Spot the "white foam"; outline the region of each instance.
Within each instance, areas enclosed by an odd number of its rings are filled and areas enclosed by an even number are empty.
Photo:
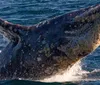
[[[93,52],[86,57],[83,58],[74,64],[70,69],[65,71],[63,74],[55,75],[49,78],[43,79],[45,80],[39,80],[42,82],[81,82],[96,81],[100,81],[100,64],[99,66],[100,62],[99,64],[100,58],[99,59],[100,53],[99,55],[100,51],[95,51]],[[96,50],[99,50],[100,48],[98,49]]]
[[[52,78],[47,78],[43,80],[39,80],[42,82],[66,82],[69,81],[67,82],[72,81],[80,81],[82,79],[82,75],[88,73],[87,71],[83,71],[81,68],[80,62],[82,62],[80,60],[72,66],[69,70],[67,70],[62,74],[57,75],[50,77]]]

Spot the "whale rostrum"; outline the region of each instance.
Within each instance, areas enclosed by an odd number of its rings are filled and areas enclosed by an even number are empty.
[[[61,73],[69,67],[71,66],[81,58],[84,57],[94,50],[99,46],[100,42],[100,5],[98,4],[99,5],[93,6],[69,13],[55,17],[51,19],[43,21],[38,24],[31,26],[24,26],[10,23],[4,20],[0,19],[0,32],[4,34],[10,41],[8,45],[4,48],[0,54],[0,80],[9,79],[16,79],[20,78],[25,79],[30,79],[35,80],[47,78],[53,75],[59,74]]]

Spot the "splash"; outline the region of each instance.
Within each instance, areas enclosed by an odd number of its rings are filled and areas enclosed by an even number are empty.
[[[80,81],[82,79],[82,75],[88,73],[87,71],[83,71],[81,67],[81,60],[80,60],[74,64],[69,70],[67,70],[62,74],[56,75],[49,78],[43,79],[45,80],[39,80],[42,82],[63,82],[76,81]]]
[[[83,58],[77,62],[70,68],[67,70],[66,68],[66,70],[63,74],[55,75],[49,78],[43,79],[45,80],[39,80],[42,82],[76,82],[83,83],[88,82],[92,81],[90,82],[100,81],[100,53],[99,55],[100,51],[100,48],[98,48],[93,52],[88,55],[88,56]],[[85,85],[87,84],[82,84]]]

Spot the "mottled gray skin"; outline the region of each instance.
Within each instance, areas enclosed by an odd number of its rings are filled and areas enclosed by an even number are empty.
[[[62,15],[40,23],[33,26],[27,26],[15,25],[6,21],[0,19],[0,32],[2,32],[10,41],[10,42],[5,49],[4,48],[2,52],[0,55],[0,78],[1,80],[6,79],[18,79],[18,78],[35,80],[38,79],[43,79],[51,76],[55,74],[59,74],[61,73],[70,66],[71,66],[78,60],[83,57],[87,55],[100,45],[100,35],[99,37],[100,32],[100,5],[98,5],[96,6],[90,7],[66,14]]]

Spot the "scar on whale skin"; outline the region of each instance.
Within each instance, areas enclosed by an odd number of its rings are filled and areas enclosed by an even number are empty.
[[[25,79],[29,79],[34,80],[47,78],[53,75],[60,74],[70,66],[71,66],[78,60],[83,57],[84,57],[96,49],[100,44],[100,5],[95,5],[97,6],[93,6],[69,13],[55,17],[53,18],[32,26],[25,26],[13,24],[8,22],[1,19],[0,20],[0,32],[4,34],[10,41],[8,45],[4,48],[0,54],[0,80],[9,79],[18,79],[20,78]]]

